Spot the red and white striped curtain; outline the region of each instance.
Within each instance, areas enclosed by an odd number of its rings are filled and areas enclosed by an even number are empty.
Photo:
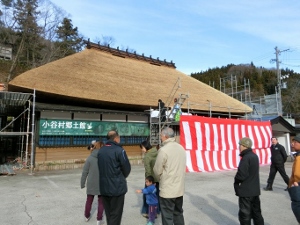
[[[180,144],[186,149],[187,159],[187,172],[204,172],[213,171],[228,170],[237,168],[240,160],[238,143],[241,138],[248,137],[254,142],[252,148],[259,158],[260,164],[270,164],[270,149],[272,133],[272,130],[270,122],[261,122],[245,120],[211,118],[196,116],[180,116]]]

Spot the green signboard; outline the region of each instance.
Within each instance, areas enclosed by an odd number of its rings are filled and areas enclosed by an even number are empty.
[[[55,135],[82,136],[86,135],[101,136],[106,136],[108,131],[113,130],[117,130],[120,136],[149,136],[149,125],[145,123],[115,122],[106,122],[92,121],[70,120],[46,119],[41,119],[39,125],[39,135]]]

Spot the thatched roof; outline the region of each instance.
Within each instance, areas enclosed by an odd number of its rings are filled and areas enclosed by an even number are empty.
[[[174,86],[179,78],[181,85],[174,97],[178,97],[180,93],[189,95],[189,100],[185,102],[182,108],[188,108],[188,102],[191,110],[202,111],[209,111],[210,105],[213,112],[220,112],[243,113],[253,111],[250,107],[207,85],[175,69],[174,65],[154,63],[136,58],[123,56],[117,56],[109,52],[93,48],[83,50],[83,51],[23,73],[12,80],[7,88],[11,91],[31,92],[36,88],[37,97],[37,101],[45,100],[63,104],[70,103],[78,105],[82,105],[100,107],[117,107],[131,109],[149,109],[149,107],[157,107],[158,99],[162,99],[168,106],[167,99],[174,100],[170,95]]]

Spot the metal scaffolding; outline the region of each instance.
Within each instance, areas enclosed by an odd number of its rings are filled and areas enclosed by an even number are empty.
[[[35,144],[34,140],[35,140],[35,95],[35,89],[32,94],[30,93],[8,92],[0,92],[0,106],[1,104],[0,115],[2,117],[12,117],[11,123],[9,123],[0,130],[0,137],[22,136],[22,142],[20,151],[20,155],[19,155],[21,159],[23,164],[28,165],[28,160],[29,148],[31,145],[30,162],[30,168],[33,169],[34,165]],[[22,129],[21,125],[17,131],[9,129],[9,128],[15,121],[19,119],[22,115],[27,116],[27,122],[26,131]],[[25,144],[23,142],[25,136],[26,138]],[[31,120],[31,132],[30,129],[30,118]],[[31,142],[28,140],[31,135]],[[23,152],[26,154],[23,157]],[[25,145],[25,150],[23,149]]]
[[[178,78],[171,91],[166,101],[163,105],[159,103],[158,106],[158,114],[156,117],[152,117],[154,110],[155,109],[150,108],[150,144],[153,145],[157,145],[161,143],[160,137],[161,131],[164,127],[178,124],[178,121],[175,121],[176,114],[180,112],[181,108],[184,103],[188,98],[188,94],[180,94],[178,95],[178,91],[181,87],[181,83],[180,78]],[[176,98],[177,95],[178,97]]]
[[[275,94],[271,95],[266,95],[255,98],[251,97],[251,89],[249,80],[244,79],[243,84],[238,85],[237,75],[230,75],[220,79],[220,91],[242,102],[247,105],[253,109],[252,113],[245,116],[252,118],[261,118],[264,116],[279,115],[281,106],[280,103],[280,97],[277,89],[275,86]]]

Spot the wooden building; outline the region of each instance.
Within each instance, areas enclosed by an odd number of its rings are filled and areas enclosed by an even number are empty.
[[[117,129],[121,135],[121,141],[130,158],[141,158],[139,143],[149,137],[149,108],[157,109],[158,99],[165,101],[169,99],[175,84],[180,80],[180,87],[175,94],[183,93],[188,95],[189,99],[181,108],[186,111],[203,116],[233,117],[238,118],[252,111],[250,107],[207,85],[177,70],[174,63],[138,54],[87,42],[87,48],[83,51],[23,73],[9,82],[8,91],[13,92],[31,93],[36,92],[35,121],[35,162],[45,162],[61,160],[79,160],[84,159],[90,154],[86,147],[93,139],[100,139],[104,141],[107,131],[111,129]]]

